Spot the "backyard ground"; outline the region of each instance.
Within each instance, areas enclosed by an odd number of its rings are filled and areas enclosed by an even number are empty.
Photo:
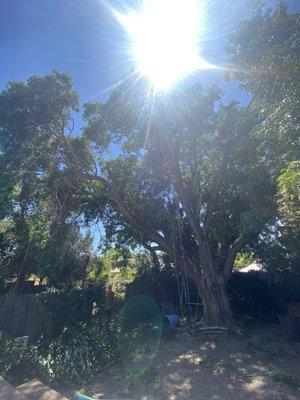
[[[300,398],[300,390],[298,384],[300,369],[300,344],[288,344],[283,336],[279,325],[261,324],[253,328],[243,337],[221,334],[193,336],[180,330],[173,338],[162,342],[152,362],[151,366],[138,377],[130,376],[125,367],[119,365],[111,368],[100,378],[98,382],[82,391],[96,399],[169,400],[194,399],[201,400],[240,400],[245,399],[254,400],[295,400]]]

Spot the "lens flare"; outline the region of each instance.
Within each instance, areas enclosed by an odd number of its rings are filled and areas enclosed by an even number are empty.
[[[203,15],[199,4],[199,0],[143,0],[139,9],[128,11],[125,13],[115,12],[116,18],[126,31],[129,38],[130,46],[130,53],[134,60],[141,75],[147,77],[156,90],[165,90],[170,88],[177,82],[196,70],[214,68],[214,66],[204,60],[200,55],[200,45],[201,33],[203,30]]]
[[[151,364],[160,344],[162,332],[162,319],[160,311],[157,305],[150,296],[143,295],[139,295],[129,299],[124,306],[119,316],[118,327],[118,347],[120,356],[128,373],[132,376],[140,376],[148,369]]]

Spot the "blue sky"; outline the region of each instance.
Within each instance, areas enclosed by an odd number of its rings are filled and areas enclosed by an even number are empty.
[[[101,0],[1,0],[0,21],[0,47],[1,51],[0,74],[0,89],[4,87],[8,80],[25,79],[33,74],[45,74],[56,68],[67,72],[71,75],[82,102],[98,99],[103,99],[108,90],[120,77],[125,75],[131,68],[126,51],[126,36],[113,18],[109,10]],[[206,13],[207,37],[205,52],[210,61],[221,64],[227,61],[224,52],[227,36],[233,29],[236,22],[247,15],[247,0],[206,0],[208,4]],[[243,101],[244,97],[230,84],[222,82],[223,76],[221,72],[199,73],[199,79],[205,83],[216,81],[220,83],[228,96],[233,96]],[[137,0],[107,1],[105,3],[118,7],[137,3]],[[288,4],[292,10],[300,9],[299,0],[289,0]],[[277,2],[268,0],[265,4],[273,4]],[[80,126],[80,117],[77,122]]]

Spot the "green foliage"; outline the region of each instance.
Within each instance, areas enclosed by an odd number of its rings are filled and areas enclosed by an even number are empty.
[[[244,253],[241,253],[237,254],[237,256],[235,260],[234,266],[237,268],[242,268],[254,262],[255,260],[255,258],[251,254],[243,252]]]
[[[282,171],[278,178],[278,190],[279,188],[278,198],[279,210],[284,220],[285,226],[289,228],[296,233],[297,231],[300,235],[300,161],[296,161],[288,164],[286,168],[282,170]]]
[[[264,10],[261,6],[255,9],[250,19],[241,22],[231,38],[230,45],[228,50],[231,61],[234,67],[229,76],[234,79],[238,80],[242,88],[253,95],[249,109],[256,114],[258,122],[255,128],[255,133],[261,142],[260,151],[273,170],[278,174],[288,161],[298,159],[300,154],[299,143],[299,132],[300,128],[299,109],[300,83],[299,85],[300,65],[299,45],[300,35],[300,13],[292,14],[288,13],[287,6],[281,2],[275,9]]]
[[[116,354],[108,339],[97,325],[86,325],[82,324],[75,327],[69,327],[65,328],[61,335],[49,343],[41,342],[31,348],[30,353],[31,362],[42,376],[49,381],[60,382],[81,385],[88,382],[97,376],[109,363],[113,361]]]
[[[9,372],[12,367],[14,367],[20,363],[22,359],[22,352],[19,345],[16,343],[15,339],[11,337],[7,334],[0,330],[0,372],[1,376],[5,377]]]
[[[236,30],[232,35],[229,51],[232,61],[240,67],[232,74],[239,74],[239,79],[245,83],[254,93],[260,93],[261,96],[272,97],[279,92],[290,92],[294,90],[297,85],[297,80],[293,79],[292,85],[288,86],[286,80],[286,76],[290,76],[295,79],[298,75],[299,67],[297,63],[299,55],[297,52],[299,17],[299,13],[291,14],[288,11],[287,5],[282,2],[272,8],[256,7],[251,14],[251,18],[240,22]],[[248,65],[249,70],[246,75],[243,66]],[[254,77],[255,73],[261,82],[255,82]],[[263,88],[269,88],[266,93],[259,83],[263,83]],[[285,66],[285,71],[280,67]]]
[[[91,251],[91,240],[90,236],[83,236],[80,231],[79,227],[72,223],[65,223],[61,222],[57,227],[53,228],[51,237],[46,241],[45,245],[41,250],[37,260],[38,264],[35,273],[40,276],[48,278],[48,286],[60,288],[74,285],[76,282],[81,281],[85,278],[86,270],[88,264]]]
[[[228,50],[231,62],[234,67],[228,76],[238,81],[243,89],[252,95],[248,110],[257,121],[253,129],[253,135],[258,142],[258,151],[269,171],[270,178],[277,187],[278,198],[278,208],[276,218],[271,225],[264,230],[252,249],[256,256],[273,272],[290,269],[297,270],[300,265],[299,242],[299,183],[298,162],[300,154],[299,138],[300,132],[299,106],[300,90],[299,77],[300,55],[299,51],[300,31],[300,13],[290,14],[286,5],[282,2],[274,8],[264,9],[259,1],[259,5],[252,10],[251,18],[241,22],[231,38],[230,45]]]
[[[282,2],[272,9],[259,6],[252,10],[251,18],[240,22],[231,37],[230,44],[228,51],[235,69],[231,72],[232,76],[239,80],[243,86],[245,88],[261,98],[267,98],[273,100],[281,97],[285,94],[295,93],[299,89],[297,77],[299,76],[299,54],[298,50],[299,38],[299,13],[291,14],[288,12],[287,5]]]
[[[20,283],[31,273],[48,278],[55,285],[66,279],[72,279],[71,273],[81,268],[78,264],[85,245],[85,253],[89,251],[87,240],[81,237],[79,228],[75,221],[74,215],[78,205],[78,179],[74,179],[67,169],[67,156],[62,151],[62,146],[68,142],[67,136],[73,131],[71,113],[78,110],[78,99],[69,76],[57,71],[45,76],[32,76],[25,82],[9,82],[0,95],[0,220],[8,221],[10,225],[6,231],[0,233],[0,261],[4,275],[11,277],[19,276]],[[72,143],[75,149],[77,142],[75,138]]]
[[[277,224],[273,226],[273,230],[259,239],[255,245],[254,250],[256,254],[274,275],[274,279],[277,280],[276,273],[283,271],[293,271],[297,273],[300,269],[300,177],[299,161],[293,161],[288,163],[284,169],[282,169],[277,179],[278,185],[277,199],[278,209],[278,220]]]
[[[68,287],[55,291],[59,300],[58,306],[53,305],[51,302],[45,302],[44,306],[51,320],[54,324],[55,332],[60,332],[64,329],[73,327],[74,329],[79,326],[80,323],[88,323],[92,321],[93,316],[92,312],[96,303],[98,307],[104,305],[105,301],[105,289],[104,282],[98,282],[83,289],[79,289],[72,287]]]
[[[142,254],[124,249],[114,248],[110,248],[101,255],[93,258],[88,265],[87,278],[88,282],[102,282],[113,287],[113,291],[120,297],[124,296],[125,285],[132,282],[142,264]],[[116,274],[113,273],[117,270]]]

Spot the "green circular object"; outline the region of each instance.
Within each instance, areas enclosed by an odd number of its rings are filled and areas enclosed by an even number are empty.
[[[157,305],[151,297],[144,295],[138,295],[128,300],[124,306],[119,316],[118,327],[118,347],[121,358],[129,374],[136,376],[140,375],[148,369],[153,359],[156,354],[161,341],[162,329],[162,319],[160,311]]]

